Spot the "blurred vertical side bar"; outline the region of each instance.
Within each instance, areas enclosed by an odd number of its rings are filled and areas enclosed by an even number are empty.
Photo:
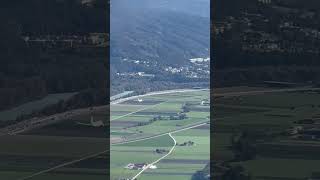
[[[320,98],[319,84],[320,64],[320,35],[320,2],[315,0],[306,1],[296,0],[216,0],[212,7],[214,16],[213,27],[213,47],[212,52],[214,67],[213,75],[214,95],[214,108],[213,112],[214,128],[212,132],[213,150],[213,178],[222,180],[231,179],[235,180],[240,179],[294,179],[298,180],[307,179],[320,179],[320,158],[319,154],[320,146],[320,131],[319,124],[320,106],[319,102]]]
[[[109,178],[109,86],[109,2],[104,0],[13,0],[3,2],[0,9],[0,17],[1,21],[0,30],[0,115],[0,180],[70,180],[77,179],[104,180]]]
[[[214,178],[214,133],[213,135],[214,127],[214,82],[213,78],[214,74],[214,60],[215,62],[214,55],[214,50],[215,44],[214,37],[215,35],[213,29],[214,31],[214,27],[215,23],[214,24],[216,10],[215,8],[216,0],[210,0],[210,60],[211,58],[210,65],[210,112],[210,178]]]

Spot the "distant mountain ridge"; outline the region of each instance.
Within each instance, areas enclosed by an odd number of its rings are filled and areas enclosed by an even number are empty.
[[[111,12],[111,63],[116,63],[115,58],[116,57],[143,60],[154,60],[163,64],[180,65],[188,62],[190,58],[203,57],[209,57],[210,30],[210,24],[209,13],[207,13],[207,17],[194,10],[198,8],[200,13],[201,8],[195,6],[192,11],[192,3],[186,3],[190,6],[183,8],[178,8],[178,6],[170,6],[174,4],[177,5],[182,0],[173,0],[172,2],[164,1],[157,1],[157,3],[145,4],[146,7],[126,7],[130,4],[127,4],[120,8],[115,8],[118,4],[112,7]],[[150,0],[141,0],[144,2],[150,2]],[[202,6],[203,10],[207,6]],[[199,6],[202,4],[195,4]]]

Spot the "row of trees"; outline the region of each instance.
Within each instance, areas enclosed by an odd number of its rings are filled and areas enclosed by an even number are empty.
[[[1,121],[0,126],[1,127],[2,127],[34,117],[40,117],[60,113],[74,109],[83,108],[100,105],[105,105],[107,102],[107,100],[100,97],[104,97],[106,93],[105,89],[87,89],[89,90],[84,90],[80,92],[68,100],[62,100],[55,104],[50,105],[46,107],[39,111],[32,112],[31,114],[21,114],[21,115],[17,117],[15,121]]]

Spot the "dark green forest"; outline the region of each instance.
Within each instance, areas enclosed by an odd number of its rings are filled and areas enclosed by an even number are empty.
[[[311,82],[316,85],[319,80],[320,55],[319,50],[320,41],[317,35],[312,35],[309,31],[317,34],[320,29],[320,24],[318,20],[320,16],[320,2],[314,0],[306,2],[301,0],[275,0],[268,4],[264,4],[254,0],[226,0],[212,2],[211,17],[216,21],[212,22],[211,54],[213,55],[212,68],[216,72],[212,79],[215,86],[230,86],[255,84],[270,80],[294,82],[298,83]],[[222,33],[217,33],[216,29],[222,28],[226,31]],[[272,45],[275,49],[267,49]]]
[[[80,92],[80,96],[83,91],[85,95],[98,96],[105,100],[107,96],[108,74],[108,51],[102,48],[58,48],[48,50],[45,45],[40,47],[34,46],[29,46],[22,38],[26,36],[69,35],[75,35],[79,36],[91,33],[108,33],[108,6],[107,1],[99,0],[93,1],[90,5],[83,5],[80,1],[74,0],[12,0],[1,3],[0,12],[0,20],[1,18],[0,30],[0,109],[7,109],[23,103],[43,97],[50,93],[76,92]],[[102,102],[96,98],[89,98],[87,104],[99,104],[108,102]]]

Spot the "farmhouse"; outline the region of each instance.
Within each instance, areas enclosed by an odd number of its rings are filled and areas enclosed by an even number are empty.
[[[303,127],[301,126],[295,126],[287,130],[288,134],[293,135],[299,134],[299,133],[303,131]]]
[[[149,169],[157,169],[157,166],[155,165],[151,165],[150,164]]]
[[[210,105],[210,100],[205,99],[201,101],[201,105],[203,106],[207,106]]]
[[[124,168],[132,170],[141,170],[147,168],[147,167],[148,165],[147,163],[140,163],[136,164],[132,163],[130,163]],[[149,166],[148,168],[151,169],[157,169],[157,166],[155,165],[149,165]]]
[[[136,164],[132,163],[130,163],[124,168],[134,170],[141,170],[146,168],[147,166],[147,164],[145,163],[140,163]]]
[[[137,101],[138,102],[143,102],[143,99],[138,98]]]
[[[103,127],[104,125],[103,121],[101,120],[95,121],[91,120],[91,122],[90,120],[91,126],[96,127]]]

